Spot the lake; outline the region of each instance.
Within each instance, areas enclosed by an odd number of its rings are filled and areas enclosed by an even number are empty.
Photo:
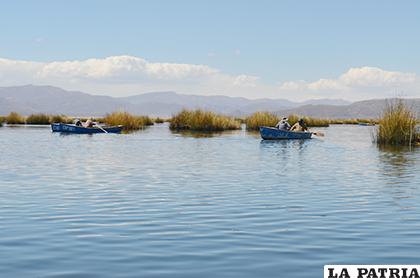
[[[372,127],[356,126],[334,126],[316,129],[325,133],[325,137],[304,141],[262,141],[258,134],[239,131],[214,134],[172,133],[164,123],[130,134],[62,135],[50,132],[49,127],[0,127],[0,272],[2,277],[322,277],[324,264],[417,264],[420,254],[420,149],[381,149],[372,143]]]

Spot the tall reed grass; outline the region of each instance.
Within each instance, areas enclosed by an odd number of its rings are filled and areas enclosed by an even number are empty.
[[[303,119],[307,127],[328,127],[330,123],[330,121],[329,119],[325,119],[302,116],[294,115],[289,115],[289,117],[288,117],[290,125],[294,125],[299,119]]]
[[[50,118],[50,123],[65,123],[69,124],[73,122],[73,119],[64,115],[51,115]]]
[[[38,114],[32,114],[26,118],[26,124],[39,125],[41,125],[50,124],[51,120],[50,116],[46,114],[40,113]]]
[[[261,126],[275,126],[279,121],[279,117],[273,113],[269,112],[256,112],[249,116],[249,117],[245,118],[246,128],[248,130],[259,130],[260,125]]]
[[[25,118],[16,112],[12,112],[7,116],[6,117],[6,123],[9,124],[25,124]]]
[[[66,115],[50,115],[42,113],[37,113],[39,114],[33,114],[29,115],[26,119],[26,124],[35,125],[44,125],[54,123],[72,123],[74,119],[64,116]]]
[[[376,142],[381,145],[415,145],[420,139],[420,135],[416,128],[418,121],[417,117],[401,99],[388,102],[383,112],[382,118],[379,121],[379,126],[376,132]]]
[[[154,123],[158,123],[158,124],[166,122],[165,121],[165,119],[158,117],[154,119]]]
[[[211,112],[198,109],[199,110],[183,110],[174,116],[172,118],[170,122],[170,128],[174,130],[185,130],[208,131],[218,131],[240,129],[240,123],[233,118]]]
[[[330,124],[346,124],[350,125],[365,124],[373,125],[378,124],[378,120],[376,119],[368,119],[356,118],[352,118],[350,119],[332,119],[330,120]]]
[[[107,114],[103,119],[103,120],[106,124],[111,126],[118,125],[123,125],[123,129],[127,131],[132,130],[136,130],[142,128],[146,126],[153,125],[153,121],[147,116],[138,116],[125,112],[114,112],[110,114]]]

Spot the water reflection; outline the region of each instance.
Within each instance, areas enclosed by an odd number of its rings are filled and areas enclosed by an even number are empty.
[[[379,152],[379,159],[381,171],[382,175],[388,177],[392,183],[402,183],[406,182],[406,179],[412,177],[413,175],[414,168],[416,164],[416,159],[415,154],[420,152],[418,148],[403,147],[389,146],[378,146]]]
[[[182,130],[171,130],[171,133],[175,135],[178,135],[184,137],[202,138],[206,138],[219,137],[223,135],[227,135],[232,134],[238,132],[236,131],[200,131]]]
[[[128,135],[90,135],[60,136],[47,129],[18,129],[0,128],[0,233],[0,245],[9,256],[0,256],[0,271],[4,277],[50,277],[54,276],[115,277],[124,272],[126,277],[278,277],[280,272],[295,278],[320,277],[325,263],[416,263],[419,254],[420,208],[419,167],[420,151],[379,149],[370,142],[370,128],[354,126],[332,126],[325,129],[326,136],[321,139],[286,141],[261,141],[259,134],[242,130],[216,133],[188,132],[171,132],[165,123]]]
[[[397,206],[404,211],[416,209],[416,199],[418,196],[418,185],[412,182],[416,179],[416,172],[418,172],[418,159],[419,149],[414,149],[407,147],[383,146],[378,146],[379,166],[379,174],[384,188],[384,192],[391,196],[393,204]],[[408,215],[404,218],[408,219]]]
[[[273,150],[274,149],[280,149],[278,150],[290,148],[301,150],[307,145],[309,141],[307,140],[261,140],[260,143],[260,147],[263,149],[269,149]]]

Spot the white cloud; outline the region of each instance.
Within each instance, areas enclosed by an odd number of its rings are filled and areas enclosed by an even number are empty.
[[[234,80],[234,85],[237,86],[251,87],[255,87],[257,86],[257,82],[259,79],[260,78],[256,76],[244,75],[238,75]]]
[[[130,56],[114,56],[101,59],[90,59],[82,61],[75,61],[53,62],[44,64],[36,77],[43,78],[51,78],[49,77],[63,78],[95,79],[105,81],[116,81],[120,80],[124,82],[131,79],[135,81],[139,78],[159,79],[168,80],[176,80],[206,76],[218,73],[218,71],[207,66],[203,65],[180,64],[172,63],[151,63],[141,58]]]
[[[375,87],[394,86],[398,86],[403,85],[409,83],[413,83],[416,79],[416,75],[413,73],[406,73],[391,71],[386,71],[379,68],[373,67],[363,67],[359,68],[353,68],[349,69],[346,73],[340,76],[339,82],[347,86],[358,86]]]
[[[420,93],[419,89],[420,81],[415,73],[408,73],[393,71],[388,71],[374,67],[362,67],[358,68],[351,68],[346,72],[335,79],[330,79],[322,78],[313,82],[306,82],[301,80],[297,81],[289,81],[282,83],[279,87],[280,91],[300,92],[304,95],[310,95],[313,97],[337,97],[349,99],[363,99],[379,97],[392,97],[401,94],[409,96],[419,97]]]
[[[211,95],[220,94],[253,98],[286,98],[294,100],[301,100],[309,98],[342,98],[352,100],[401,95],[420,97],[420,78],[414,73],[409,73],[385,70],[373,67],[352,68],[335,78],[322,78],[313,82],[309,82],[302,80],[293,80],[284,82],[279,86],[266,84],[257,76],[243,74],[231,75],[206,65],[173,63],[162,63],[150,62],[140,57],[128,56],[113,56],[100,59],[93,59],[66,61],[42,62],[12,60],[0,58],[0,86],[10,86],[28,84],[42,84],[58,86],[66,89],[86,91],[92,93],[119,96],[155,91],[165,91],[169,90],[192,94]]]

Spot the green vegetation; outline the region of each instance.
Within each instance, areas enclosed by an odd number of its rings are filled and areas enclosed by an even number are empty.
[[[245,119],[246,126],[247,130],[258,130],[260,126],[274,126],[278,123],[279,119],[279,117],[273,113],[267,112],[256,112],[251,115]]]
[[[6,117],[0,116],[0,128],[6,120]]]
[[[218,131],[240,129],[240,123],[231,117],[225,116],[211,112],[197,109],[193,111],[189,110],[184,110],[180,112],[176,115],[172,117],[170,124],[170,128],[176,130],[185,130],[208,131]]]
[[[114,112],[110,114],[107,114],[103,119],[104,123],[111,126],[119,125],[123,125],[123,129],[127,131],[132,130],[136,130],[142,128],[146,126],[153,125],[153,121],[147,116],[136,116],[126,112]]]
[[[9,124],[25,124],[25,120],[24,117],[19,114],[15,112],[11,112],[6,118],[6,123]]]
[[[413,112],[404,104],[402,100],[397,100],[386,104],[382,117],[379,121],[379,126],[376,133],[376,142],[381,145],[415,145],[420,139],[420,135],[416,128],[418,120]]]

